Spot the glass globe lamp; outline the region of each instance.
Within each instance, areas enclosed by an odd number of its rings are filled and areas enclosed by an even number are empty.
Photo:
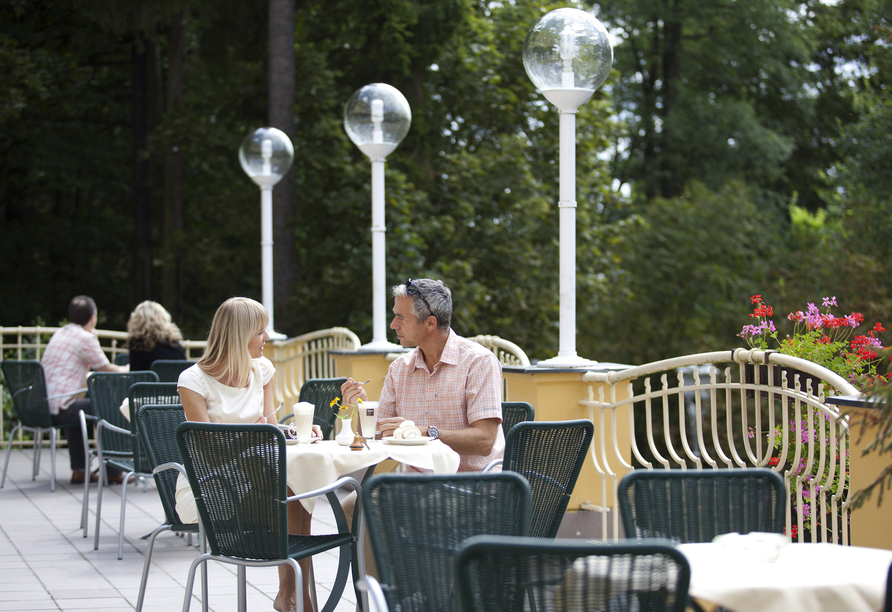
[[[287,135],[275,128],[266,127],[258,129],[244,139],[239,150],[239,161],[246,174],[256,183],[262,187],[276,185],[288,171],[293,163],[294,155],[293,145]]]
[[[606,80],[613,62],[613,50],[607,30],[599,20],[589,13],[575,8],[561,8],[546,14],[531,28],[524,43],[523,64],[530,79],[548,100],[561,110],[574,110],[590,98],[596,89]]]
[[[355,92],[345,106],[344,117],[344,126],[349,138],[366,155],[373,160],[383,160],[397,147],[407,134],[411,123],[411,110],[405,97],[394,87],[381,83],[374,83],[363,87]]]

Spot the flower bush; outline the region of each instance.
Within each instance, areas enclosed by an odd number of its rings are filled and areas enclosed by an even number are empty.
[[[811,361],[827,368],[857,385],[860,377],[875,377],[879,360],[878,352],[884,348],[876,334],[887,331],[879,321],[866,334],[858,335],[853,338],[854,332],[864,321],[864,316],[854,311],[847,315],[839,316],[832,314],[831,307],[838,307],[836,296],[823,298],[822,306],[826,309],[823,313],[814,303],[809,303],[806,311],[791,312],[786,318],[794,322],[793,335],[781,339],[772,319],[774,308],[763,300],[761,295],[753,295],[750,301],[756,306],[750,316],[759,322],[744,326],[738,335],[746,340],[750,347],[764,350],[773,349],[779,352]]]
[[[877,367],[881,359],[878,352],[884,348],[877,334],[887,331],[879,321],[865,334],[855,335],[855,330],[864,323],[864,316],[854,311],[847,315],[835,316],[831,310],[838,305],[835,296],[822,298],[823,313],[814,303],[809,303],[806,310],[789,313],[786,318],[794,323],[793,334],[782,338],[773,321],[773,307],[764,301],[761,295],[755,295],[750,298],[754,309],[750,317],[757,320],[752,324],[744,325],[739,335],[753,348],[764,350],[774,349],[781,353],[809,360],[827,368],[850,381],[855,387],[862,388],[868,381],[877,379]],[[819,510],[829,515],[830,508],[818,508],[819,499],[811,500],[811,484],[815,482],[815,497],[820,496],[823,487],[828,502],[839,489],[841,468],[838,442],[836,448],[832,450],[828,430],[835,425],[832,417],[814,408],[811,415],[798,415],[788,423],[789,429],[784,433],[784,425],[777,425],[773,431],[766,434],[769,440],[773,439],[775,453],[768,460],[768,465],[777,468],[786,443],[793,506],[796,510],[797,487],[801,491],[803,502],[801,507],[803,534],[799,533],[795,518],[791,535],[794,540],[804,539],[817,523]],[[834,462],[834,477],[830,483],[820,484],[826,479],[823,473],[818,473],[819,462],[816,457],[808,474],[807,448],[810,443],[828,448],[830,460]],[[801,449],[798,465],[792,465],[798,445]],[[846,448],[844,474],[848,475],[849,458]],[[821,439],[821,419],[825,420],[825,437]],[[809,435],[809,416],[812,416],[812,429]],[[750,437],[756,435],[751,429]]]

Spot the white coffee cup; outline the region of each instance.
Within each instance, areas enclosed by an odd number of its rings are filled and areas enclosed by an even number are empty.
[[[364,401],[358,406],[357,411],[359,414],[363,437],[374,440],[377,427],[378,409],[378,401]]]
[[[315,408],[314,404],[307,402],[298,402],[293,405],[294,420],[297,431],[297,438],[300,443],[307,443],[311,440],[313,420],[315,412]]]

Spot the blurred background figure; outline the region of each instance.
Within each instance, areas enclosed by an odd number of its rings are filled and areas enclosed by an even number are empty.
[[[183,337],[177,325],[173,323],[171,315],[163,306],[153,301],[144,301],[137,306],[131,314],[127,325],[130,371],[140,371],[149,370],[153,362],[160,359],[173,360],[186,360],[186,353],[182,345]]]

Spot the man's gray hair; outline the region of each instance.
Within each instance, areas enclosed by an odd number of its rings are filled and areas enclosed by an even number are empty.
[[[450,289],[440,280],[426,279],[410,279],[416,291],[410,296],[406,284],[395,285],[392,289],[392,297],[407,297],[411,299],[411,313],[416,316],[419,323],[424,321],[430,313],[437,318],[439,330],[447,330],[451,327],[452,298]],[[429,305],[432,312],[428,313],[428,308],[425,304],[425,299]]]

